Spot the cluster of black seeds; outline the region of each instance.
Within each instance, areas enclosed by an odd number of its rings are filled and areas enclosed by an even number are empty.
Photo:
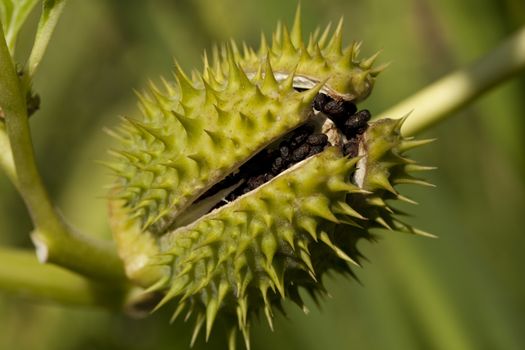
[[[290,139],[281,142],[277,150],[273,152],[276,156],[272,163],[270,170],[273,175],[277,175],[294,164],[323,151],[326,146],[330,146],[327,136],[321,133],[314,133],[313,127],[309,125],[304,125],[295,131]]]
[[[293,131],[274,149],[265,149],[254,156],[239,168],[237,172],[228,176],[223,180],[212,187],[200,197],[205,198],[212,196],[220,191],[236,184],[240,184],[237,188],[226,196],[225,200],[229,202],[259,187],[290,167],[299,162],[323,151],[325,147],[331,146],[327,135],[315,132],[315,126],[306,123]],[[371,116],[367,109],[358,111],[354,103],[346,101],[333,99],[325,94],[318,94],[314,100],[312,107],[316,110],[324,113],[346,137],[346,142],[341,146],[343,154],[352,157],[357,156],[360,136],[366,130]],[[216,204],[215,208],[222,206],[224,202]]]
[[[347,140],[342,147],[343,154],[352,157],[358,156],[359,136],[366,131],[371,115],[369,111],[365,109],[358,111],[356,106],[352,102],[341,100],[336,100],[324,94],[318,94],[313,102],[313,108],[325,114],[345,136]]]
[[[267,182],[285,170],[297,163],[314,155],[323,151],[325,147],[330,146],[327,136],[321,133],[314,133],[314,127],[307,124],[298,128],[291,133],[288,138],[281,142],[275,150],[264,150],[240,167],[239,172],[231,177],[238,180],[245,179],[243,183],[226,197],[226,201],[232,201],[244,194],[249,192]]]

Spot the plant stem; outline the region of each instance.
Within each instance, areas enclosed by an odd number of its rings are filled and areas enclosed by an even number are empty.
[[[63,223],[51,202],[36,166],[28,120],[25,97],[25,87],[21,85],[4,38],[3,31],[0,22],[0,104],[5,120],[5,124],[16,172],[17,186],[29,212],[36,229],[32,237],[37,247],[37,254],[42,262],[52,262],[87,276],[121,281],[124,277],[122,264],[113,246],[103,241],[98,241],[75,233]]]
[[[0,290],[38,300],[48,300],[72,305],[87,306],[100,306],[114,308],[122,308],[126,291],[122,288],[96,282],[56,266],[40,264],[32,253],[11,249],[0,248]]]
[[[47,194],[44,190],[34,162],[34,157],[27,117],[25,95],[13,65],[3,37],[0,43],[0,56],[1,60],[0,71],[0,104],[5,115],[6,130],[12,147],[12,153],[15,166],[21,191],[24,198],[28,203],[27,204],[39,202],[42,204],[34,207],[29,205],[32,218],[35,224],[40,227],[51,227],[53,224],[49,221],[51,216],[54,216]]]
[[[525,26],[488,54],[473,64],[450,74],[418,92],[412,96],[377,116],[377,119],[388,117],[398,118],[413,111],[403,125],[402,132],[406,135],[412,135],[420,132],[443,120],[481,95],[488,90],[525,69]]]
[[[5,129],[3,125],[0,120],[0,168],[2,168],[10,180],[18,190],[18,183],[15,170],[14,164],[7,134],[6,135]]]

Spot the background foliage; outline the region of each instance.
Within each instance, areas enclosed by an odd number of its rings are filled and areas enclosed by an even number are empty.
[[[435,240],[380,231],[381,243],[360,245],[371,262],[357,273],[362,284],[336,277],[325,281],[333,298],[323,301],[321,311],[311,302],[309,316],[288,304],[289,319],[280,316],[273,334],[263,321],[255,329],[252,349],[521,349],[525,344],[525,280],[523,276],[525,237],[525,155],[525,78],[523,74],[425,135],[439,140],[414,156],[423,163],[440,167],[428,177],[439,188],[431,190],[408,189],[421,206],[405,208],[413,214],[412,223],[441,237]],[[202,49],[232,37],[257,45],[260,29],[269,34],[279,18],[291,23],[296,1],[179,0],[77,1],[68,3],[33,86],[43,100],[41,110],[31,121],[39,166],[53,196],[70,222],[80,229],[108,236],[103,186],[109,182],[104,170],[92,161],[103,157],[111,140],[100,129],[117,124],[118,114],[137,116],[133,91],[146,85],[147,79],[169,74],[174,56],[187,68],[199,67]],[[393,61],[389,69],[381,75],[371,98],[360,105],[377,114],[449,71],[473,61],[525,22],[525,4],[520,0],[398,0],[347,1],[302,0],[305,33],[345,15],[345,39],[364,41],[364,54],[383,48],[382,61]],[[168,314],[160,312],[145,320],[136,320],[104,310],[77,309],[33,302],[13,296],[0,295],[0,349],[187,349],[189,342],[189,327],[183,323],[167,324]],[[0,245],[32,247],[27,234],[32,227],[22,202],[4,175],[0,173]],[[18,49],[19,58],[26,56],[39,14],[34,12],[30,26],[22,33]],[[214,336],[211,345],[205,346],[201,338],[195,348],[223,349],[223,339]]]

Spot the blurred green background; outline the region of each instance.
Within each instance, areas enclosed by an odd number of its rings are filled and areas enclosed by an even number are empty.
[[[273,334],[262,319],[253,328],[252,349],[525,349],[525,98],[525,75],[521,75],[422,136],[437,137],[439,141],[412,155],[422,163],[440,168],[427,177],[439,187],[430,190],[406,188],[406,193],[422,204],[404,208],[414,215],[409,222],[440,237],[436,240],[383,231],[378,245],[363,242],[359,245],[370,261],[357,274],[362,284],[332,275],[325,281],[332,297],[323,301],[320,310],[310,301],[311,312],[306,316],[292,305],[286,305],[288,318],[279,316]],[[133,89],[140,89],[151,79],[170,75],[174,56],[186,69],[200,68],[202,50],[231,37],[257,45],[260,31],[270,34],[279,18],[291,24],[297,1],[167,0],[90,1],[70,0],[33,85],[42,98],[41,110],[31,120],[39,167],[53,197],[69,222],[81,230],[109,237],[103,187],[110,181],[105,170],[92,162],[106,157],[105,150],[111,142],[101,128],[117,124],[119,115],[137,116]],[[302,0],[305,34],[345,15],[345,39],[364,41],[363,52],[367,55],[383,48],[380,62],[392,61],[390,68],[380,76],[372,97],[360,105],[377,114],[451,70],[461,67],[484,54],[525,22],[524,0],[367,0]],[[168,325],[169,309],[141,321],[103,310],[76,309],[0,294],[0,349],[188,349],[191,327],[182,323]],[[0,245],[32,248],[27,234],[32,227],[22,203],[5,176],[0,173]],[[26,58],[39,14],[35,12],[21,36],[17,56]],[[224,349],[225,343],[218,326],[209,345],[198,339],[195,349]]]

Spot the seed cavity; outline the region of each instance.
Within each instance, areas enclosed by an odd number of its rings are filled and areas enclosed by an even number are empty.
[[[284,136],[279,140],[255,155],[235,171],[213,186],[196,200],[192,206],[201,207],[203,202],[209,203],[212,198],[214,205],[208,205],[209,211],[216,209],[254,190],[278,176],[283,172],[296,164],[321,152],[327,147],[334,146],[340,147],[344,156],[353,157],[358,155],[361,136],[366,130],[371,116],[369,111],[365,109],[358,111],[356,105],[349,101],[335,99],[320,92],[313,101],[310,120]]]

